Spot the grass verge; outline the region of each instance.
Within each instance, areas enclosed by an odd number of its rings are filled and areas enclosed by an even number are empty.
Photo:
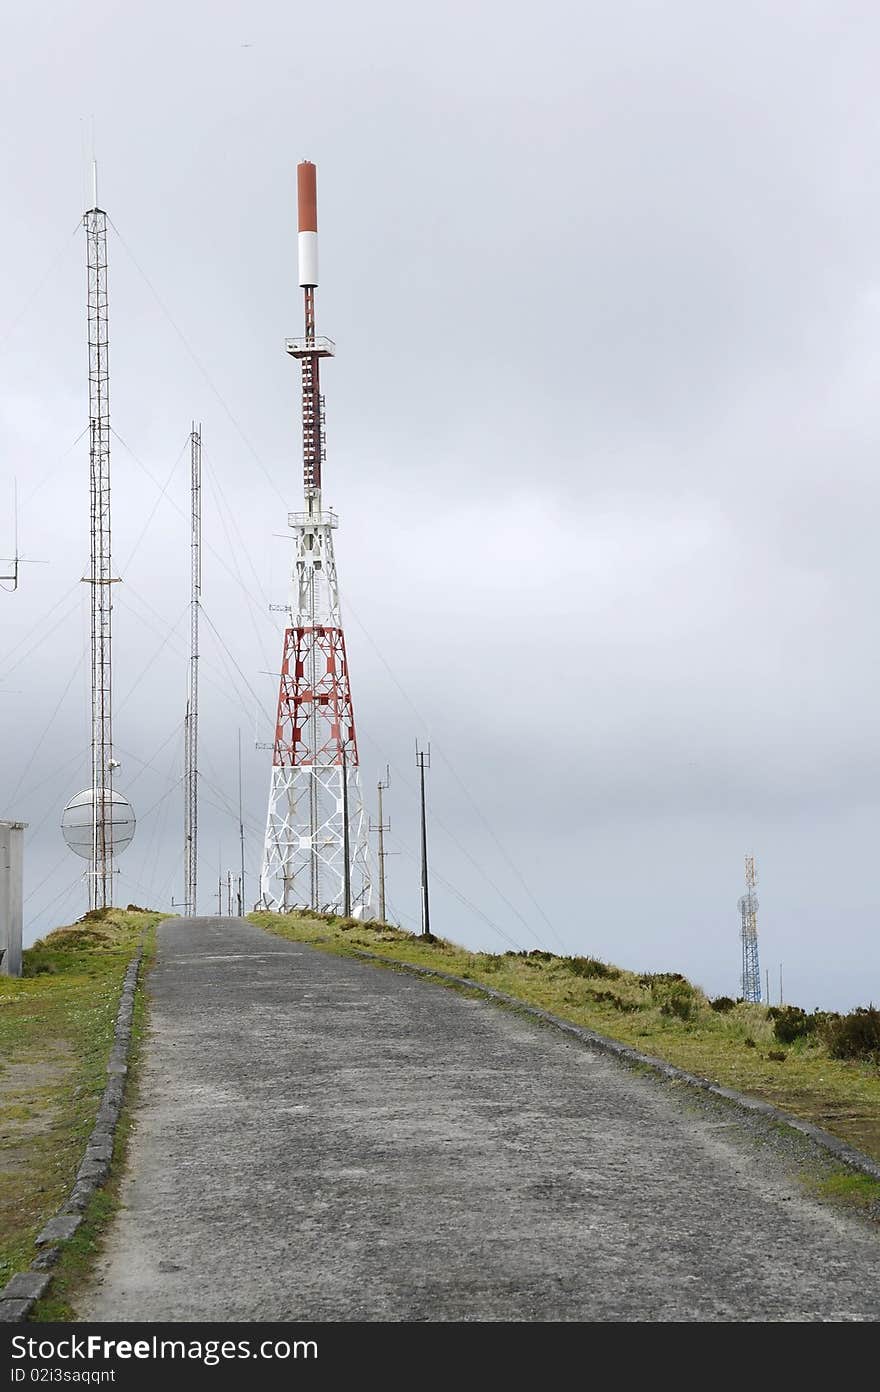
[[[880,1161],[880,1068],[874,1063],[833,1059],[815,1035],[782,1048],[774,1038],[773,1020],[763,1006],[741,1002],[724,1011],[713,1009],[704,993],[676,973],[633,973],[587,957],[563,958],[550,953],[474,953],[444,939],[425,940],[390,926],[310,913],[282,915],[257,912],[249,920],[282,937],[313,944],[325,951],[346,954],[353,948],[467,977],[726,1086],[760,1098],[821,1127]]]
[[[821,1198],[841,1201],[859,1206],[865,1210],[880,1216],[880,1183],[867,1175],[841,1170],[819,1180],[814,1189]]]
[[[27,1268],[35,1255],[33,1239],[69,1194],[100,1104],[124,973],[141,937],[166,915],[111,909],[50,934],[25,952],[22,979],[0,977],[0,1287],[15,1271]]]
[[[120,1204],[120,1191],[140,1085],[140,1071],[143,1043],[148,1025],[149,1009],[147,992],[141,988],[135,993],[128,1071],[124,1101],[115,1134],[112,1164],[108,1181],[94,1196],[84,1214],[82,1223],[72,1239],[64,1245],[47,1294],[36,1304],[29,1317],[31,1322],[70,1322],[78,1319],[75,1304],[100,1249],[104,1233]],[[147,930],[139,980],[142,984],[155,958],[155,923]]]

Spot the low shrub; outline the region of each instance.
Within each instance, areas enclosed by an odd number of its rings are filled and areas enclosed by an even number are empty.
[[[554,954],[538,949],[529,950],[523,949],[518,951],[512,950],[507,950],[503,955],[507,957],[520,959],[525,961],[531,965],[541,965],[545,962],[549,962],[554,960]]]
[[[698,1012],[699,1000],[694,988],[682,977],[667,983],[663,982],[656,988],[652,987],[652,995],[660,1000],[660,1011],[662,1015],[674,1017],[683,1021],[692,1020]]]
[[[880,1009],[870,1005],[857,1008],[848,1014],[827,1019],[824,1034],[829,1052],[834,1059],[860,1059],[880,1063]]]
[[[58,970],[57,963],[51,960],[32,953],[28,957],[23,954],[22,963],[22,978],[34,977],[45,974],[55,974]]]
[[[612,980],[619,979],[621,974],[619,970],[606,964],[600,960],[593,957],[572,956],[560,959],[564,968],[577,976],[589,978],[602,978]]]
[[[661,972],[657,973],[644,973],[638,978],[641,985],[653,990],[655,985],[668,984],[679,982],[685,982],[686,979],[683,974],[674,972]]]
[[[769,1060],[779,1062],[784,1062],[787,1057],[786,1053],[783,1051],[770,1050],[767,1056]]]
[[[75,951],[83,948],[100,949],[111,944],[111,940],[107,933],[92,928],[81,928],[75,927],[58,929],[44,942],[53,949],[62,951],[69,950]]]
[[[726,1013],[735,1008],[735,1000],[726,996],[720,996],[710,1000],[709,1004],[712,1010],[721,1013]]]
[[[628,1000],[618,995],[609,994],[609,1003],[617,1010],[622,1013],[635,1013],[645,1008],[645,1006],[639,1002]]]
[[[772,1007],[767,1013],[774,1021],[774,1034],[777,1042],[790,1044],[796,1040],[815,1033],[821,1018],[817,1011],[810,1015],[798,1006]]]
[[[104,921],[113,910],[111,906],[104,906],[91,909],[87,911],[83,915],[77,922],[81,923],[96,922]]]
[[[645,1008],[643,1004],[629,1000],[613,991],[594,988],[586,988],[581,995],[599,1004],[606,1005],[622,1013],[634,1013]],[[570,998],[576,1000],[576,995]]]
[[[22,976],[27,977],[71,971],[88,970],[96,965],[97,954],[109,953],[115,947],[107,933],[94,928],[82,927],[78,925],[55,930],[44,939],[39,939],[22,954]]]
[[[503,957],[492,954],[480,954],[477,964],[480,970],[486,973],[491,973],[500,971],[503,964]]]

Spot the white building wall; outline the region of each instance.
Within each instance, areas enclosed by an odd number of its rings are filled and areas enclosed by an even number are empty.
[[[2,956],[0,963],[0,973],[17,977],[21,975],[22,961],[23,887],[23,832],[26,824],[8,821],[0,821],[0,952]]]

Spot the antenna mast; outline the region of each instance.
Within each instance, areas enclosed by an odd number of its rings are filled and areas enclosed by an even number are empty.
[[[426,818],[425,775],[426,768],[430,768],[430,743],[425,751],[420,750],[416,741],[416,762],[419,769],[420,781],[420,789],[421,863],[420,872],[422,936],[430,936],[429,893]]]
[[[185,872],[186,876],[184,910],[185,916],[194,916],[197,912],[198,776],[198,673],[199,651],[199,611],[201,587],[201,424],[197,430],[193,422],[190,439],[191,447],[191,551],[190,656],[188,676],[188,692],[185,731]]]
[[[385,861],[388,853],[384,850],[384,833],[391,830],[390,818],[386,823],[383,817],[383,792],[388,790],[390,786],[390,768],[386,764],[386,773],[384,781],[380,778],[377,784],[378,804],[378,821],[374,824],[370,821],[370,830],[378,833],[378,850],[377,854],[379,878],[379,919],[383,924],[387,921],[386,910]]]
[[[240,898],[241,902],[240,911],[243,917],[244,912],[245,898],[245,842],[243,820],[242,775],[241,740],[241,732],[239,728],[238,733],[238,804],[239,826],[240,858]]]
[[[756,878],[755,861],[753,856],[746,856],[745,863],[746,893],[737,901],[741,919],[742,967],[742,997],[745,1002],[761,1003],[761,984],[758,949],[757,920],[758,899],[755,893]]]
[[[90,576],[91,724],[92,788],[92,865],[89,880],[89,908],[103,908],[113,902],[113,830],[111,809],[114,762],[112,752],[112,638],[110,472],[107,245],[107,214],[97,207],[97,174],[94,166],[95,206],[84,214],[87,244],[88,300],[90,484]]]
[[[114,895],[114,860],[133,840],[137,823],[130,803],[113,789],[114,770],[119,766],[112,754],[112,662],[111,657],[112,585],[116,583],[111,564],[109,376],[108,339],[107,214],[97,206],[97,166],[93,167],[95,205],[83,215],[87,246],[87,310],[89,366],[89,421],[90,571],[82,580],[90,586],[91,749],[91,785],[73,797],[62,811],[62,834],[70,850],[90,862],[86,875],[90,910],[112,906]]]
[[[287,514],[296,544],[289,623],[284,637],[269,804],[260,880],[260,906],[283,913],[300,907],[369,917],[372,894],[367,821],[360,788],[359,759],[332,534],[338,523],[335,513],[322,511],[322,472],[325,461],[324,404],[320,389],[320,361],[336,353],[331,340],[316,336],[315,293],[318,282],[316,169],[306,160],[297,166],[299,283],[304,293],[304,337],[286,341],[286,350],[301,363],[302,431],[305,511]]]

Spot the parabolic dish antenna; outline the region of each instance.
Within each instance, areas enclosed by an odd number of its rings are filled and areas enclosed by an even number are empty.
[[[92,828],[94,789],[87,789],[74,796],[65,807],[61,821],[62,832],[66,843],[71,850],[85,859],[92,860]],[[105,814],[109,823],[109,841],[114,855],[121,853],[131,842],[135,834],[136,820],[131,804],[119,792],[105,794]]]
[[[759,905],[757,896],[752,891],[738,898],[737,906],[740,913],[752,913],[757,912]]]

